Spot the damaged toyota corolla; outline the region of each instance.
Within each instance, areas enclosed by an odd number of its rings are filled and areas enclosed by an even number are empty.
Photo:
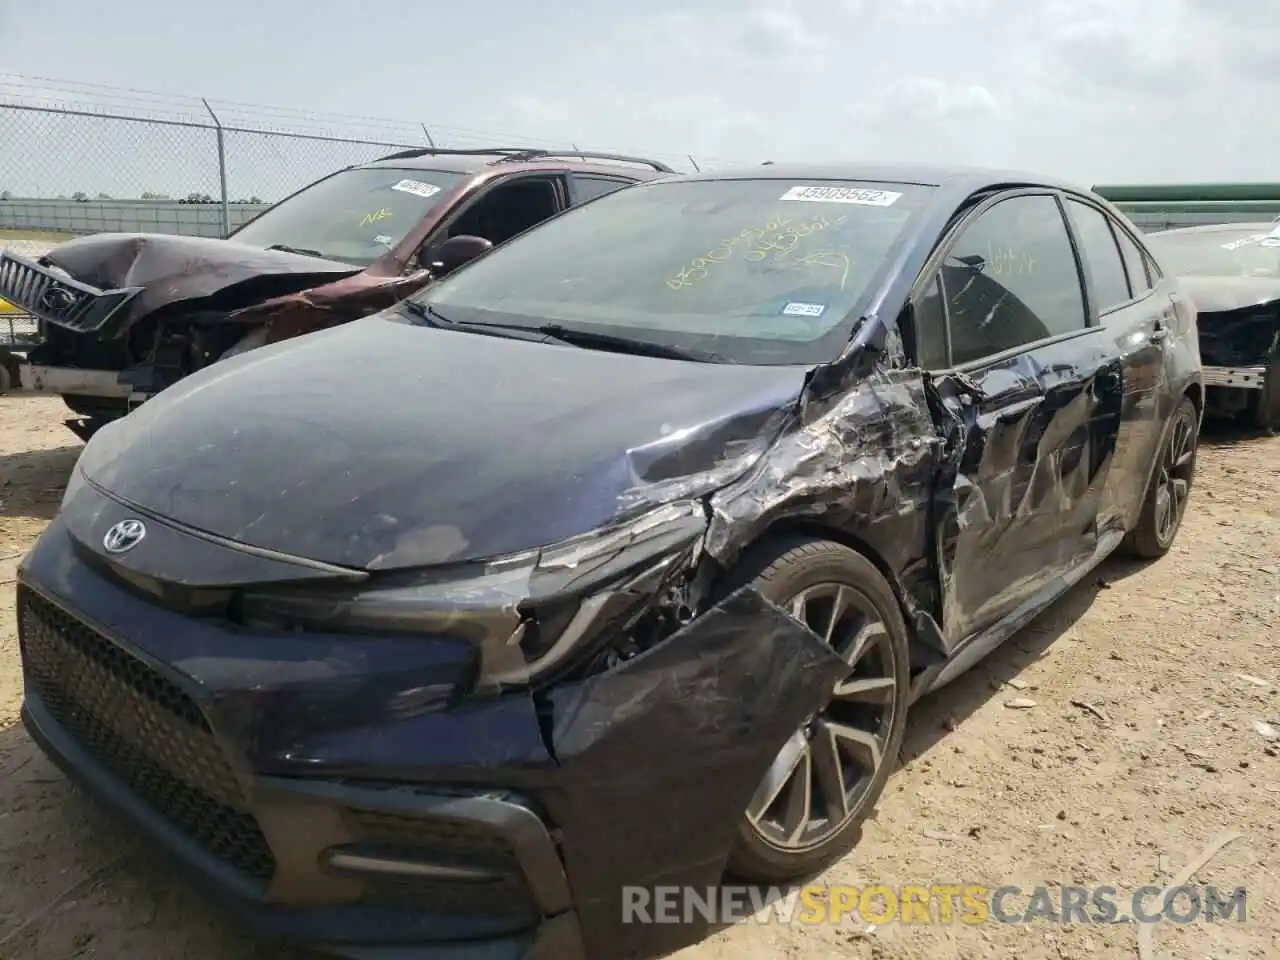
[[[1037,178],[964,169],[773,166],[659,181],[618,192],[551,220],[384,313],[201,370],[91,439],[69,483],[61,511],[21,565],[17,590],[27,729],[70,775],[122,813],[260,933],[355,957],[411,946],[426,957],[653,957],[703,933],[702,926],[626,924],[626,887],[715,885],[725,873],[772,883],[812,873],[850,850],[889,776],[912,700],[960,674],[1123,544],[1149,558],[1169,550],[1189,499],[1202,399],[1194,314],[1121,214],[1093,195]]]
[[[1245,415],[1256,427],[1280,429],[1280,221],[1273,223],[1235,223],[1184,228],[1149,234],[1146,242],[1169,271],[1181,277],[1197,308],[1200,345],[1210,414]]]

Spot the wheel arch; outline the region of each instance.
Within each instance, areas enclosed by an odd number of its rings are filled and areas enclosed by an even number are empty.
[[[771,539],[790,537],[809,537],[828,540],[842,545],[858,553],[874,566],[888,584],[896,600],[908,633],[908,646],[912,673],[942,660],[935,648],[920,639],[916,612],[907,604],[903,586],[882,553],[868,540],[845,528],[829,525],[810,517],[783,516],[776,519],[763,528],[749,546]]]
[[[1198,418],[1203,416],[1205,405],[1204,386],[1198,381],[1193,380],[1188,384],[1184,390],[1183,395],[1190,398],[1196,409]]]

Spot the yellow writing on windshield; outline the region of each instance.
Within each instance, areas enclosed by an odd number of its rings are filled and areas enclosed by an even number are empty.
[[[1038,271],[1038,261],[1026,251],[1015,248],[996,245],[989,243],[986,271],[991,276],[1003,277],[1035,275]]]
[[[842,254],[813,253],[800,257],[794,256],[802,240],[815,235],[846,220],[845,215],[831,221],[825,214],[817,214],[797,222],[794,217],[780,215],[762,226],[745,228],[737,234],[722,241],[702,255],[693,259],[665,283],[673,291],[691,287],[708,277],[712,266],[732,259],[736,251],[744,250],[743,260],[754,263],[785,261],[797,266],[832,266],[830,262],[820,262],[822,258],[843,257],[846,276],[849,260]]]
[[[366,214],[359,225],[362,227],[367,226],[392,216],[393,214],[392,209],[383,207],[381,210],[375,212]]]
[[[845,288],[852,265],[851,259],[844,252],[833,251],[809,253],[792,261],[798,267],[839,269],[841,273],[839,284],[841,291]]]

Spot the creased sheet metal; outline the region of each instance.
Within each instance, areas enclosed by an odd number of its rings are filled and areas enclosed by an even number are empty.
[[[659,646],[611,672],[549,693],[553,713],[552,742],[566,804],[558,813],[564,855],[587,942],[588,957],[658,956],[706,933],[692,927],[623,925],[623,885],[716,884],[744,808],[783,743],[847,672],[848,666],[810,630],[748,588],[724,600]]]
[[[975,377],[943,376],[935,385],[951,425],[935,500],[937,548],[943,602],[942,621],[948,645],[955,645],[980,624],[1014,610],[1043,581],[1077,565],[1093,553],[1099,532],[1095,526],[1113,457],[1123,397],[1123,372],[1113,354],[1071,341],[1046,355],[1022,354]]]
[[[116,332],[120,333],[144,317],[170,305],[185,303],[217,309],[331,283],[360,274],[360,268],[313,257],[253,247],[227,240],[173,235],[129,234],[100,234],[68,241],[53,248],[44,259],[77,280],[105,290],[139,286],[143,290],[129,304]]]

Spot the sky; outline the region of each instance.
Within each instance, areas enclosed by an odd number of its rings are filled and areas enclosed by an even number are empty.
[[[280,108],[383,117],[402,122],[409,136],[424,122],[439,138],[565,144],[722,161],[880,159],[937,160],[1024,168],[1089,184],[1279,179],[1280,5],[1272,0],[661,0],[629,5],[569,0],[362,4],[324,0],[222,0],[217,4],[151,0],[59,0],[55,16],[30,1],[1,0],[0,25],[4,72]],[[206,131],[173,130],[154,142],[77,123],[0,129],[0,189],[20,165],[12,144],[79,139],[82,175],[127,192],[175,176],[169,154],[182,153],[185,181],[213,186]],[[230,193],[276,192],[260,169],[285,155],[298,167],[341,165],[320,150],[304,160],[275,144],[237,145],[240,183]],[[129,186],[107,171],[113,157],[130,152]]]

